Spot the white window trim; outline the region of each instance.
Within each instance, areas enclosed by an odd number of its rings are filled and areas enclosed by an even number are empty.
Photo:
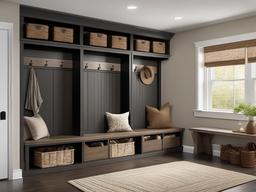
[[[256,39],[256,32],[252,33],[249,33],[245,34],[237,35],[221,38],[213,39],[205,41],[196,42],[194,43],[195,49],[196,59],[195,63],[196,63],[196,104],[195,108],[193,111],[195,117],[212,118],[218,119],[239,120],[237,121],[247,120],[248,118],[243,115],[239,114],[236,114],[232,112],[214,111],[210,111],[206,109],[207,103],[206,104],[207,100],[203,98],[208,98],[208,93],[204,90],[207,90],[207,74],[205,73],[204,64],[204,51],[203,53],[204,47],[222,44],[248,40],[255,39]],[[244,85],[252,87],[253,86],[253,82],[251,82]],[[248,98],[249,102],[253,100],[253,98]],[[248,70],[246,68],[247,72],[248,74]]]

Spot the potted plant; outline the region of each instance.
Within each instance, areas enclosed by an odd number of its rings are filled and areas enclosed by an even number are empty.
[[[247,125],[245,131],[247,132],[245,133],[252,134],[256,134],[256,121],[255,123],[254,118],[256,115],[256,107],[255,105],[247,104],[241,103],[243,104],[240,104],[234,108],[234,112],[237,113],[241,113],[248,117],[249,121]]]

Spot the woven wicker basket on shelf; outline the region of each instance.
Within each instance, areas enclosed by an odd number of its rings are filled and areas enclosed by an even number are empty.
[[[232,147],[229,143],[229,145],[221,145],[220,159],[224,161],[229,161],[230,149],[231,151]]]
[[[244,167],[253,168],[251,167],[256,167],[256,144],[254,143],[248,143],[246,148],[245,149],[241,151],[241,166]]]
[[[231,147],[233,148],[229,150],[229,162],[234,165],[240,165],[241,163],[241,148],[239,147]]]
[[[107,34],[99,33],[90,32],[88,35],[89,35],[89,45],[95,46],[106,47],[107,47]]]
[[[138,39],[136,39],[135,42],[135,49],[136,51],[149,52],[150,50],[150,41]]]
[[[39,39],[48,40],[49,36],[49,26],[40,24],[28,23],[26,26],[26,37],[28,38]]]
[[[74,149],[71,147],[58,147],[60,148],[54,147],[50,147],[48,148],[39,148],[34,151],[34,165],[41,168],[46,168],[58,166],[74,164]]]
[[[74,30],[70,28],[58,27],[54,27],[54,31],[53,36],[54,41],[65,42],[69,43],[73,43],[74,31]]]
[[[111,42],[111,46],[112,48],[121,49],[127,49],[127,37],[124,36],[120,36],[112,35]]]
[[[163,42],[153,41],[152,45],[152,49],[154,53],[158,53],[163,54],[166,52],[165,45],[165,43]]]

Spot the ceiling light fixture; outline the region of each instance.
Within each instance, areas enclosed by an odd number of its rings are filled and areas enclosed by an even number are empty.
[[[137,9],[137,6],[133,5],[130,5],[128,6],[127,7],[128,10],[133,10]]]
[[[182,20],[184,18],[180,16],[176,16],[175,18],[174,16],[174,20],[179,21],[177,20]]]

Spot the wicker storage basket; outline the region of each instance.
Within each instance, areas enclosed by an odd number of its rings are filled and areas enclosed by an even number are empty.
[[[233,147],[233,148],[229,150],[229,162],[234,165],[240,165],[241,163],[241,148],[237,147]]]
[[[49,36],[49,26],[45,25],[29,23],[26,26],[26,37],[28,38],[39,39],[48,40]]]
[[[242,150],[241,153],[241,166],[244,167],[253,168],[251,167],[256,167],[256,144],[254,143],[248,143],[246,149]]]
[[[177,147],[181,145],[181,140],[179,136],[173,135],[165,135],[163,138],[163,148],[165,149]]]
[[[95,146],[93,147],[89,146],[86,144],[85,143],[84,152],[84,157],[85,161],[98,160],[103,159],[107,159],[108,157],[108,145],[99,146]]]
[[[135,153],[135,143],[133,140],[132,142],[120,143],[114,143],[110,144],[110,156],[111,158],[127,156],[134,155]]]
[[[55,41],[64,42],[73,43],[74,31],[73,29],[69,28],[58,27],[54,27],[53,34],[53,40]]]
[[[112,48],[123,49],[127,49],[127,37],[121,36],[114,36],[113,34],[112,38],[111,45]]]
[[[143,153],[148,152],[157,151],[161,151],[162,149],[162,140],[161,135],[156,135],[158,136],[147,136],[143,137],[142,147],[142,151]]]
[[[136,51],[149,52],[150,50],[150,41],[138,39],[136,40],[135,41],[135,49]]]
[[[64,165],[67,165],[74,164],[74,149],[71,147],[64,147],[58,148],[54,147],[50,147],[48,148],[40,148],[35,150],[34,153],[34,165],[41,168],[46,168]]]
[[[90,34],[89,32],[89,44],[93,46],[107,47],[107,35],[102,33],[95,33],[91,32]]]
[[[153,51],[154,53],[158,53],[163,54],[166,52],[165,47],[166,49],[165,44],[164,42],[153,41],[153,47],[152,45]]]
[[[232,148],[233,147],[229,144],[230,145],[221,145],[220,159],[224,161],[229,161],[229,157],[230,153],[229,153]]]

